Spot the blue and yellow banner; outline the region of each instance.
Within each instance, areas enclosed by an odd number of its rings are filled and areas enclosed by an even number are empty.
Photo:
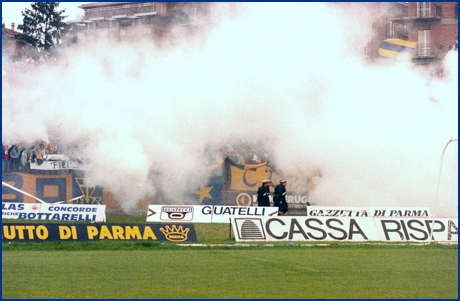
[[[227,157],[219,161],[218,163],[207,168],[208,171],[217,171],[220,167],[220,172],[211,176],[191,193],[188,197],[193,204],[208,205],[228,205],[251,206],[255,200],[253,200],[256,194],[257,190],[262,184],[262,180],[266,179],[271,180],[272,191],[282,178],[286,178],[288,183],[287,188],[291,196],[296,196],[297,203],[302,203],[304,208],[307,202],[306,197],[309,191],[314,188],[314,179],[321,176],[320,170],[315,169],[308,172],[300,169],[296,173],[285,174],[273,166],[266,162],[257,164],[239,164]],[[295,208],[295,200],[291,200],[290,207]]]
[[[410,55],[411,56],[416,53],[415,52],[415,51],[417,44],[416,42],[412,42],[399,39],[387,39],[383,41],[382,41],[379,47],[378,52],[381,56],[386,57],[391,57],[395,58],[399,57],[402,53],[406,53]]]
[[[103,191],[102,187],[95,186],[90,186],[85,183],[85,179],[83,174],[77,173],[71,173],[55,175],[32,174],[22,173],[8,173],[2,174],[2,181],[15,188],[15,189],[2,185],[2,202],[29,203],[36,203],[36,197],[46,203],[56,203],[61,202],[73,204],[102,204],[102,199]]]

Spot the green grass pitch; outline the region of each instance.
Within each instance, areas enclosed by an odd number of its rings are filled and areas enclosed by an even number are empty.
[[[242,246],[229,237],[229,226],[224,224],[196,224],[198,242],[208,246],[182,246],[170,243],[101,241],[97,242],[29,243],[2,244],[2,298],[88,298],[92,299],[123,298],[272,298],[279,299],[302,298],[427,298],[431,299],[446,298],[458,299],[458,254],[457,245],[428,244],[397,244],[391,243],[371,244],[349,243],[308,244],[276,244],[269,246],[265,243]],[[223,244],[219,246],[209,246],[209,244]]]

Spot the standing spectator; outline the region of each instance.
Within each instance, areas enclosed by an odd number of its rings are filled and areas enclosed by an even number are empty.
[[[286,200],[286,188],[287,183],[285,179],[281,179],[279,184],[275,187],[274,196],[273,195],[274,201],[274,206],[279,207],[278,214],[280,215],[284,215],[286,214],[288,210],[288,206]]]
[[[20,159],[20,171],[25,173],[29,173],[28,157],[28,153],[26,148],[24,147],[21,152]]]
[[[3,145],[2,165],[2,173],[8,173],[9,171],[9,149],[8,145]]]
[[[15,144],[13,145],[12,145],[9,151],[10,163],[10,171],[13,172],[18,172],[19,170],[19,159],[20,151],[17,145]]]
[[[39,148],[37,152],[37,154],[39,154],[43,156],[47,154],[48,154],[48,150],[45,148],[45,144],[44,143],[40,143]]]
[[[75,145],[70,155],[70,159],[79,163],[80,164],[82,164],[83,163],[78,146],[79,145]]]
[[[269,162],[269,156],[267,152],[265,150],[261,158],[261,162]]]
[[[253,153],[252,158],[252,164],[260,164],[261,162],[261,161],[256,153]]]
[[[37,150],[37,145],[33,144],[35,145],[32,145],[32,146],[27,153],[28,157],[27,155],[28,160],[29,160],[35,155],[36,158]]]
[[[239,154],[237,163],[239,164],[243,164],[243,166],[246,162],[244,154]]]
[[[22,146],[21,145],[17,145],[18,154],[17,171],[20,172],[23,170],[21,165],[21,161],[23,150],[24,150]]]
[[[32,158],[35,162],[38,152],[39,154],[39,147],[38,149],[37,145],[34,145],[29,149],[28,154],[28,162],[30,163],[32,162]],[[30,165],[29,166],[30,168]]]
[[[59,153],[58,144],[56,140],[53,140],[51,144],[50,142],[47,147],[48,153],[51,154],[57,154]]]
[[[44,158],[40,149],[37,149],[37,146],[35,145],[34,144],[30,150],[28,158],[29,160],[29,166],[30,168],[32,164],[41,165],[44,159]],[[44,145],[42,142],[43,147],[44,149]]]
[[[245,161],[243,155],[241,146],[236,146],[235,158],[235,162],[236,160],[238,164],[245,164]]]
[[[270,207],[270,202],[269,198],[270,190],[270,186],[271,181],[267,179],[262,181],[262,186],[260,186],[257,192],[257,198],[258,206],[261,207]]]

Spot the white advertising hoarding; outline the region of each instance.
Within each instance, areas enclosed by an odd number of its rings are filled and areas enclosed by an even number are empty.
[[[106,220],[105,209],[106,211],[106,205],[61,204],[31,203],[24,203],[2,202],[2,219],[16,219],[39,220],[73,221],[87,221],[102,222]]]
[[[430,217],[430,209],[427,207],[357,207],[335,206],[307,206],[307,216],[339,217],[406,217],[410,218],[415,217]]]
[[[233,216],[241,217],[264,216],[278,216],[278,207],[264,207],[242,206],[229,206],[197,205],[149,205],[146,222],[163,222],[167,221],[184,222],[211,223],[230,223],[230,217]]]
[[[149,205],[148,209],[146,222],[188,222],[207,223],[211,223],[212,213],[211,209],[207,209],[207,207],[211,207],[213,206],[195,205]]]
[[[431,217],[430,211],[429,207],[369,207],[369,211],[372,217],[411,217],[409,218],[418,217],[427,217],[425,218]]]
[[[264,207],[242,206],[213,206],[212,217],[212,223],[230,223],[230,217],[234,216],[235,217],[243,217],[266,216],[278,216],[278,207]]]
[[[83,165],[78,163],[79,162],[71,161],[47,161],[45,160],[39,165],[32,163],[30,165],[30,169],[39,170],[81,170],[83,169]]]
[[[294,217],[282,216],[280,217],[259,217],[245,218],[231,217],[232,227],[236,241],[307,241],[311,242],[326,241],[354,241],[358,242],[373,241],[398,242],[424,242],[437,241],[458,242],[458,218],[452,218],[375,218],[359,217],[355,218],[341,217]]]
[[[369,217],[370,215],[368,207],[362,207],[330,206],[307,206],[307,216],[312,216],[335,217]]]

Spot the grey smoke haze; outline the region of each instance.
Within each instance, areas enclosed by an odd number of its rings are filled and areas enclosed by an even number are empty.
[[[40,69],[40,73],[27,74],[22,81],[3,85],[2,106],[2,139],[8,143],[48,138],[50,132],[69,143],[79,143],[91,160],[88,183],[101,185],[118,196],[124,209],[132,208],[149,188],[146,175],[151,167],[160,172],[169,197],[180,202],[185,191],[190,191],[190,175],[199,175],[203,168],[202,151],[207,144],[224,145],[233,138],[242,141],[265,140],[276,157],[278,165],[286,170],[297,168],[320,168],[324,176],[310,198],[317,205],[370,206],[429,206],[437,216],[451,216],[457,207],[457,141],[449,145],[444,156],[438,200],[435,204],[442,150],[450,138],[458,138],[458,53],[446,57],[446,78],[432,78],[405,60],[387,61],[380,65],[366,63],[360,53],[371,33],[369,24],[362,24],[319,3],[246,3],[238,18],[225,19],[202,40],[195,43],[189,40],[166,52],[156,50],[149,44],[135,46],[99,44],[68,54],[58,68]]]

